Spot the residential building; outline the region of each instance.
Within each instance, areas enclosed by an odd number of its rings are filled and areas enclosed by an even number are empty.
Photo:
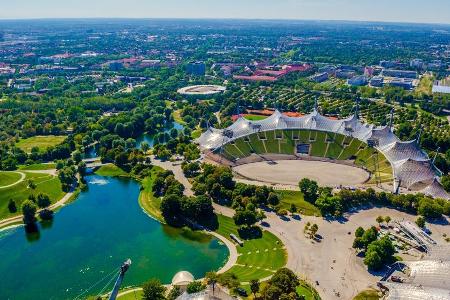
[[[382,75],[386,77],[408,78],[412,79],[416,79],[417,77],[417,72],[415,71],[400,70],[390,69],[385,69],[382,71]]]
[[[367,84],[368,80],[368,78],[364,75],[358,75],[360,76],[355,76],[347,80],[347,84],[353,86],[362,86]]]
[[[377,76],[373,77],[370,81],[370,86],[375,87],[382,87],[384,82],[384,81],[383,77],[379,76]]]
[[[186,68],[186,72],[191,75],[198,76],[204,76],[206,72],[206,66],[204,62],[198,61],[196,62],[191,62],[187,64]]]
[[[316,82],[323,82],[327,80],[328,80],[329,76],[328,73],[324,72],[323,73],[319,73],[312,76],[310,76],[310,79]]]

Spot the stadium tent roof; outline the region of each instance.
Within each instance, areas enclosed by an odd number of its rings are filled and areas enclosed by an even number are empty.
[[[395,283],[389,283],[383,283],[389,290],[388,297],[387,295],[386,300],[424,300],[422,299],[431,300],[446,300],[450,299],[450,291],[445,289],[435,288],[431,287],[417,286],[411,284]]]
[[[440,183],[437,177],[435,177],[432,183],[420,191],[421,193],[437,198],[448,199],[448,194]],[[448,249],[449,253],[449,261],[450,259],[450,248]]]
[[[396,141],[379,148],[390,161],[397,161],[405,159],[413,159],[419,161],[423,161],[428,160],[428,156],[422,151],[416,141],[416,140],[404,142],[400,141]]]
[[[435,180],[436,170],[426,153],[422,151],[416,141],[401,142],[388,126],[378,127],[368,124],[363,124],[356,115],[343,119],[338,120],[327,118],[314,109],[310,114],[300,117],[293,117],[285,116],[277,110],[270,116],[264,120],[251,121],[241,117],[234,123],[226,129],[219,129],[209,128],[196,140],[200,147],[213,151],[234,140],[254,133],[274,130],[295,129],[315,130],[343,134],[360,140],[364,142],[373,141],[376,148],[386,157],[393,167],[394,177],[394,192],[400,187],[421,189],[425,194],[450,200],[450,195],[444,191],[439,182]]]
[[[393,166],[395,179],[396,178],[401,186],[405,187],[409,189],[415,185],[421,183],[429,185],[432,183],[436,175],[433,169],[432,163],[428,160],[423,161],[421,160],[415,160],[411,158],[406,158],[406,159],[395,161],[390,160]]]
[[[407,265],[410,271],[409,278],[409,283],[416,285],[425,286],[434,288],[449,289],[450,287],[450,261],[427,260],[422,261],[406,262],[403,263]]]

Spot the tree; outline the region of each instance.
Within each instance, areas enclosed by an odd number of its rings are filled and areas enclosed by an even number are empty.
[[[388,226],[390,221],[391,221],[391,217],[390,216],[386,216],[384,219],[384,221],[385,221]]]
[[[197,293],[205,289],[206,287],[199,281],[194,281],[190,283],[187,286],[186,290],[188,294],[192,294]]]
[[[415,223],[421,228],[424,228],[426,224],[425,218],[421,216],[420,216],[416,219]]]
[[[313,238],[315,236],[318,230],[318,226],[317,224],[313,224],[310,229],[310,234],[311,232],[310,237]]]
[[[149,151],[150,147],[148,143],[146,142],[142,142],[141,144],[141,148],[144,153],[147,153]]]
[[[286,299],[297,299],[295,298],[284,298],[287,296],[292,295],[296,293],[296,288],[300,283],[298,277],[290,270],[286,268],[281,268],[275,273],[264,288],[262,292],[263,299],[273,300]]]
[[[72,155],[72,157],[76,164],[77,164],[82,161],[82,155],[80,151],[75,151]]]
[[[364,261],[364,265],[365,263],[367,265],[369,269],[378,270],[382,267],[382,260],[380,256],[377,251],[369,250],[368,249],[365,255]]]
[[[384,221],[384,218],[382,216],[378,216],[376,219],[376,221],[381,227],[381,223],[385,222]]]
[[[267,200],[270,205],[275,206],[279,204],[280,200],[278,196],[275,192],[270,192],[268,196]]]
[[[318,190],[319,188],[317,182],[309,179],[307,178],[303,178],[299,183],[299,187],[301,192],[303,193],[304,197],[305,200],[311,203],[315,203],[318,197]]]
[[[37,197],[37,204],[39,207],[40,208],[44,209],[49,207],[51,203],[50,199],[48,195],[43,193],[39,193]]]
[[[170,291],[167,296],[167,300],[176,300],[182,293],[182,292],[179,287],[175,286],[170,290]]]
[[[253,279],[251,280],[250,281],[250,289],[254,296],[255,299],[256,297],[256,293],[259,292],[260,287],[260,283],[258,279]]]
[[[213,293],[214,295],[215,287],[215,286],[219,279],[219,277],[217,273],[213,271],[212,271],[205,273],[205,278],[208,285],[212,285]]]
[[[23,222],[27,225],[33,224],[36,222],[36,218],[35,216],[37,209],[37,207],[35,203],[29,200],[25,200],[22,204],[21,209],[22,209],[23,217]]]
[[[257,221],[257,216],[256,212],[252,211],[245,209],[247,210],[236,211],[235,215],[233,217],[235,224],[239,226],[244,225],[245,225],[249,227],[256,223]]]
[[[355,237],[362,237],[365,231],[364,230],[360,225],[355,231]]]
[[[165,295],[166,289],[161,283],[158,279],[150,279],[150,280],[143,284],[143,300],[164,300],[166,299],[164,295]]]
[[[29,179],[28,182],[28,188],[32,189],[33,190],[37,187],[33,180],[31,179]]]
[[[9,199],[8,205],[8,209],[10,213],[14,213],[17,212],[17,209],[15,201],[13,199]]]

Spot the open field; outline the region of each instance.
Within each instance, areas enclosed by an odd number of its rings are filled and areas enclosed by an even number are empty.
[[[286,252],[281,242],[276,236],[269,232],[264,230],[262,238],[249,240],[245,240],[243,247],[237,246],[237,250],[239,255],[236,265],[231,268],[227,273],[234,273],[241,282],[248,282],[252,279],[262,279],[271,276],[277,270],[286,264],[287,257]],[[238,236],[237,227],[232,219],[218,214],[219,227],[216,232],[230,240],[230,234],[233,233]]]
[[[309,282],[314,283],[318,281],[319,285],[313,284],[314,288],[318,291],[322,299],[351,299],[361,292],[376,284],[381,277],[372,274],[367,271],[367,267],[363,264],[363,259],[357,256],[352,246],[355,229],[360,226],[366,228],[377,224],[375,220],[377,216],[390,216],[393,220],[402,219],[414,221],[417,216],[387,208],[372,208],[345,215],[342,220],[329,220],[319,217],[301,216],[301,219],[287,218],[281,218],[273,213],[266,213],[267,217],[265,221],[270,225],[266,229],[278,236],[285,245],[289,255],[287,266]],[[450,227],[445,224],[427,224],[432,233],[432,237],[438,243],[445,243],[444,236],[450,236]],[[302,232],[306,222],[315,223],[319,226],[318,234],[323,237],[320,242],[313,241]],[[340,298],[336,296],[335,292],[339,292]]]
[[[303,178],[308,178],[317,181],[320,186],[329,186],[333,187],[341,185],[355,185],[364,183],[369,178],[369,174],[362,169],[346,165],[317,161],[291,160],[281,160],[274,163],[261,162],[251,163],[233,167],[233,171],[247,179],[263,182],[288,185],[297,186],[299,181]]]
[[[55,146],[63,142],[66,138],[66,136],[56,136],[51,135],[47,136],[36,136],[21,140],[15,145],[24,151],[28,153],[30,153],[32,148],[34,147],[38,147],[40,151],[46,150],[47,148],[51,146]]]
[[[0,187],[7,186],[13,184],[21,179],[21,174],[16,172],[0,172]]]
[[[34,194],[45,193],[49,195],[52,203],[54,203],[63,197],[65,193],[62,191],[61,184],[58,178],[49,174],[33,173],[23,172],[26,176],[25,180],[11,187],[0,190],[0,219],[16,216],[21,214],[20,208],[23,201],[27,199],[29,195]],[[8,208],[8,203],[10,199],[14,200],[16,204],[17,210],[16,212],[10,212]],[[28,188],[28,180],[32,180],[37,187],[33,190]]]
[[[43,164],[39,164],[23,165],[19,166],[19,169],[22,170],[47,170],[56,169],[56,164],[54,163],[47,163]]]
[[[259,115],[253,115],[247,114],[249,115],[244,115],[244,118],[248,120],[254,121],[266,119],[269,116]]]
[[[158,171],[163,170],[160,167],[154,166],[151,171],[151,176],[147,177],[141,182],[142,188],[139,197],[139,203],[144,210],[149,214],[160,222],[165,223],[160,209],[161,199],[154,196],[152,190],[153,182],[155,178]]]
[[[280,197],[280,203],[282,208],[291,211],[291,205],[293,204],[297,207],[297,212],[303,215],[314,216],[320,216],[321,214],[320,210],[317,207],[303,199],[303,195],[300,191],[281,190],[277,191],[277,192]]]

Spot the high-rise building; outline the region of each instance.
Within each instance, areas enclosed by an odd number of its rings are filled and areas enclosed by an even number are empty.
[[[206,72],[206,66],[204,62],[199,61],[195,62],[189,62],[186,68],[186,72],[191,75],[200,76],[204,76]]]

